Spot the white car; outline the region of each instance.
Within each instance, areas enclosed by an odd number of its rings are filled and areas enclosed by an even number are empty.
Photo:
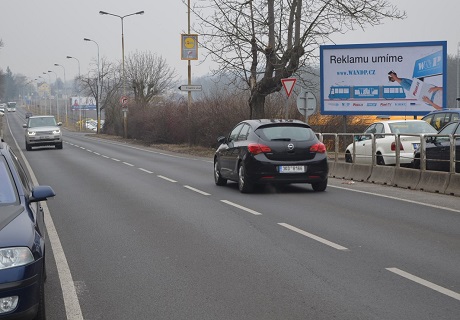
[[[396,137],[399,133],[400,141],[400,164],[405,165],[410,165],[414,157],[414,152],[418,147],[420,143],[420,134],[435,134],[438,132],[434,128],[425,121],[421,120],[389,120],[372,123],[365,131],[363,135],[355,136],[355,159],[354,163],[363,164],[372,164],[372,146],[373,142],[370,134],[374,134],[375,140],[375,146],[376,164],[381,165],[395,165],[396,161]],[[353,143],[347,146],[345,156],[346,162],[353,162]]]

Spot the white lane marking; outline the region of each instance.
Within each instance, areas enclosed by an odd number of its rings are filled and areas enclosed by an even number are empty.
[[[168,181],[170,182],[174,182],[173,183],[177,182],[177,181],[166,177],[161,175],[156,175],[160,178]]]
[[[144,172],[152,174],[154,172],[141,168],[137,168],[140,170]]]
[[[200,190],[187,185],[184,185],[184,187],[195,192],[199,193],[203,195],[209,196],[210,194],[206,192]]]
[[[407,279],[427,287],[431,289],[439,292],[450,297],[460,301],[460,294],[458,293],[445,288],[423,279],[406,272],[397,268],[387,268],[385,269]]]
[[[221,200],[221,202],[225,203],[232,206],[240,209],[250,213],[254,215],[261,215],[263,214],[258,212],[243,206],[237,204],[227,200]]]
[[[369,192],[342,187],[330,185],[327,186],[329,187],[351,191],[359,193],[367,194],[380,197],[411,203],[415,204],[434,208],[439,209],[460,213],[460,210],[451,208],[434,205],[426,203],[422,203],[418,201],[411,200],[390,196],[380,194]]]
[[[93,153],[93,151],[89,149],[85,150],[91,153]]]
[[[130,163],[126,162],[122,162],[123,164],[133,167],[134,165]]]
[[[101,156],[108,159],[109,157],[105,155],[103,155]]]
[[[342,246],[330,241],[300,229],[288,224],[284,223],[278,223],[279,225],[289,229],[300,234],[310,238],[324,244],[329,246],[338,250],[348,250],[348,248]]]
[[[74,283],[66,257],[61,243],[49,210],[45,201],[41,202],[44,212],[44,218],[48,236],[56,264],[62,292],[67,319],[72,320],[83,320],[83,317],[76,290]],[[39,185],[38,181],[31,167],[19,146],[11,131],[9,124],[8,125],[11,136],[15,142],[19,152],[20,153],[34,185]]]
[[[111,160],[115,161],[120,162],[121,160],[115,158],[111,158]]]
[[[87,149],[83,147],[79,147],[80,149],[85,150]]]
[[[94,154],[100,156],[101,154],[97,152],[94,152]]]

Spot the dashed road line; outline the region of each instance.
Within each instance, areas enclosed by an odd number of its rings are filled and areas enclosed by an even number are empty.
[[[176,183],[177,181],[161,175],[158,175],[156,176],[162,179],[166,180],[170,182]]]
[[[240,209],[250,213],[254,215],[262,215],[262,213],[258,212],[243,206],[237,204],[227,200],[221,200],[221,202],[225,203],[232,206]]]
[[[123,164],[133,167],[134,165],[130,163],[126,162],[122,162]]]
[[[451,290],[445,288],[423,279],[397,268],[387,268],[385,269],[407,279],[422,285],[431,289],[439,292],[450,297],[460,301],[460,294]]]
[[[184,185],[184,187],[195,192],[199,193],[203,195],[209,196],[210,194],[206,192],[200,190],[187,185]]]
[[[338,250],[342,250],[344,251],[349,249],[330,241],[310,233],[285,223],[279,223],[277,224],[293,231],[312,239],[319,242],[329,246]]]
[[[140,170],[147,173],[152,174],[153,172],[143,168],[137,168]]]

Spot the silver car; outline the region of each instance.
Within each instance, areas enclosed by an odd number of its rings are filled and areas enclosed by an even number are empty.
[[[62,123],[56,121],[54,116],[33,116],[28,118],[28,123],[23,125],[23,127],[26,128],[25,133],[25,140],[26,150],[29,151],[36,146],[54,146],[58,149],[63,149],[62,130],[58,127],[62,125]]]

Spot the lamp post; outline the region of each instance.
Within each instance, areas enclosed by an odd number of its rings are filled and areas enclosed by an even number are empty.
[[[99,11],[99,14],[104,15],[109,15],[120,18],[121,20],[121,29],[122,51],[122,72],[123,92],[123,96],[126,96],[126,82],[125,72],[124,51],[124,27],[123,22],[125,17],[136,15],[140,15],[144,14],[144,11],[140,11],[122,16],[103,11]],[[124,138],[127,138],[127,109],[123,107],[124,129]]]
[[[65,119],[66,127],[68,124],[68,115],[67,111],[68,107],[68,100],[66,86],[66,76],[65,67],[62,65],[56,63],[53,65],[62,67],[64,72],[64,93],[65,99],[64,97],[65,105]]]
[[[51,105],[51,78],[49,74],[50,73],[44,72],[43,73],[43,74],[47,74],[49,79],[49,90],[50,88],[48,97],[49,105],[49,112],[50,116],[52,114]],[[45,113],[46,115],[46,112]]]
[[[80,63],[79,59],[76,58],[71,56],[66,56],[67,59],[75,59],[78,63],[78,81],[79,79],[78,88],[78,95],[77,100],[78,98],[79,114],[79,121],[80,125],[79,126],[81,132],[81,112],[80,95],[80,84],[81,78],[80,67]]]
[[[84,41],[89,41],[95,43],[97,47],[98,54],[97,61],[98,73],[96,81],[96,102],[97,122],[97,133],[100,133],[100,119],[99,100],[99,86],[100,78],[99,59],[99,46],[97,42],[93,40],[88,38],[84,38]]]
[[[59,103],[59,90],[57,91],[56,100],[56,105],[57,117],[59,123],[60,120]],[[56,82],[55,82],[57,85],[57,74],[53,71],[48,71],[48,73],[54,73],[56,78]]]

